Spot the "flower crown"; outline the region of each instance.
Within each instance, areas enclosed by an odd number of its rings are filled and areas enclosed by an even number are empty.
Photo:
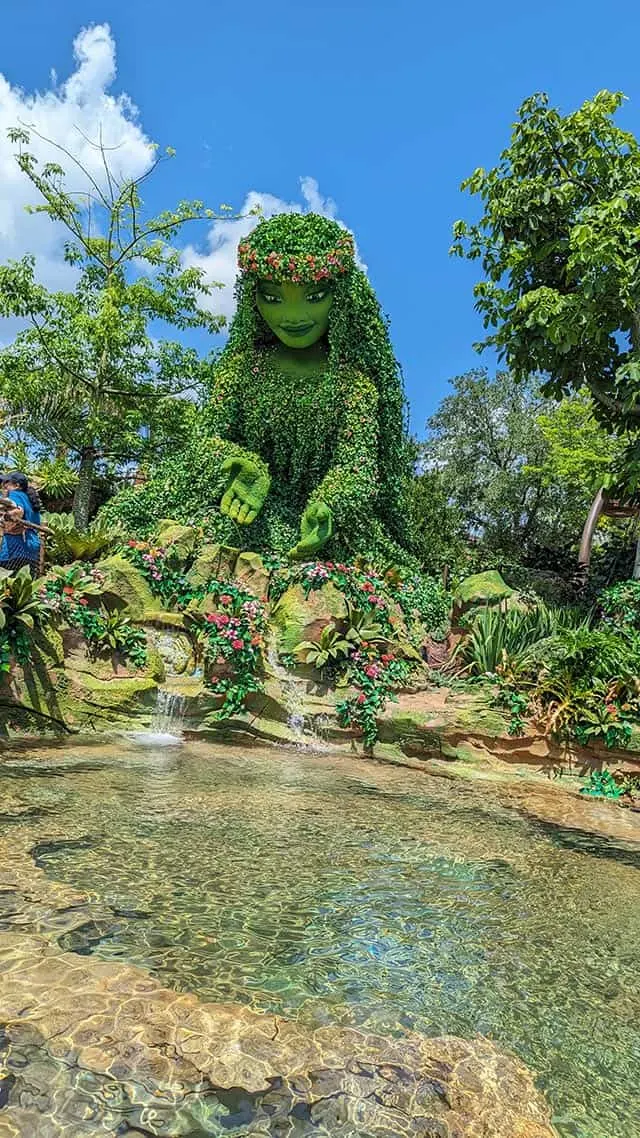
[[[307,252],[285,253],[272,249],[267,252],[263,252],[252,244],[251,237],[240,244],[238,250],[238,263],[241,270],[246,273],[252,273],[264,279],[277,282],[288,281],[295,283],[306,283],[334,279],[349,272],[353,268],[355,251],[353,237],[346,231],[336,242],[334,247],[324,252]]]

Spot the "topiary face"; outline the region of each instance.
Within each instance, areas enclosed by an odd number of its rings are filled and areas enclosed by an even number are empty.
[[[279,283],[260,278],[256,287],[256,306],[268,327],[285,346],[296,349],[311,347],[327,333],[333,297],[332,288],[326,283],[295,284],[287,281]]]

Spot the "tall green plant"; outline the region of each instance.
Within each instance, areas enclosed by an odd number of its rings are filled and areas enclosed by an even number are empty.
[[[0,350],[0,397],[10,424],[24,427],[36,443],[53,450],[62,445],[74,462],[78,476],[74,497],[74,518],[78,531],[87,529],[91,492],[97,463],[139,459],[176,440],[190,415],[190,405],[174,396],[201,388],[210,365],[182,343],[162,338],[157,326],[218,332],[223,321],[202,308],[202,302],[212,290],[200,269],[183,267],[181,255],[170,243],[185,223],[216,216],[199,202],[181,202],[176,209],[146,219],[140,194],[140,179],[122,181],[111,166],[104,146],[95,146],[105,174],[97,178],[72,154],[32,129],[14,128],[8,134],[17,148],[16,163],[38,192],[42,201],[31,212],[41,212],[68,229],[70,239],[64,255],[78,275],[74,290],[51,292],[37,281],[35,257],[29,256],[0,268],[0,315],[24,318],[27,324],[11,345]],[[32,134],[62,153],[65,164],[80,174],[90,190],[81,198],[65,189],[65,170],[55,161],[41,165],[30,151]]]

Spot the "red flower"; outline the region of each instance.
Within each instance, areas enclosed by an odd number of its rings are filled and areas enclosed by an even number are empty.
[[[74,590],[73,586],[67,585],[63,587],[63,593],[68,596],[73,595],[74,591]]]
[[[232,640],[232,648],[237,651],[241,650],[244,646],[243,640],[238,639]]]
[[[357,699],[357,703],[361,705],[365,703],[366,701],[366,697],[364,693],[360,693],[360,694]]]
[[[217,623],[217,615],[213,613],[206,613],[205,618],[206,622],[211,623]]]
[[[362,590],[371,593],[375,592],[375,587],[370,581],[365,581],[361,586]]]
[[[218,624],[223,626],[228,624],[230,620],[229,616],[226,614],[216,614],[216,621]]]
[[[84,607],[88,606],[88,602],[87,598],[82,598],[81,597],[78,603],[80,603],[78,604]]]
[[[227,594],[223,594],[220,598],[220,603],[227,605],[231,603],[232,602],[232,598],[231,596]]]

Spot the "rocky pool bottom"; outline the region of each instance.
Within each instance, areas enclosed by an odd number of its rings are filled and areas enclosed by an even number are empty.
[[[605,838],[523,815],[523,794],[490,783],[456,782],[355,758],[278,750],[240,750],[195,743],[166,749],[123,744],[10,753],[0,765],[0,1062],[0,1138],[158,1135],[167,1138],[231,1135],[464,1138],[581,1138],[636,1138],[640,1130],[637,1072],[640,1054],[640,841]]]

